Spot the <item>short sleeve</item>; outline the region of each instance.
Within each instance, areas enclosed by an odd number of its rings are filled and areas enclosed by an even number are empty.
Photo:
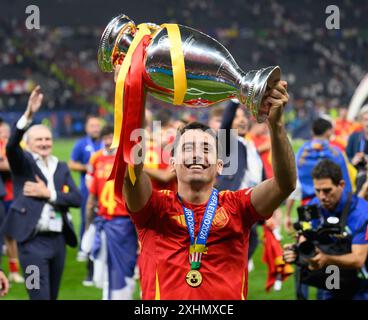
[[[265,220],[272,216],[266,217],[262,216],[258,213],[254,207],[251,202],[251,194],[254,188],[249,188],[243,189],[230,193],[233,195],[230,196],[231,200],[236,207],[239,212],[242,216],[244,225],[247,228],[251,228],[254,223]]]
[[[155,225],[157,220],[156,218],[160,216],[161,213],[164,209],[165,199],[165,195],[163,192],[153,189],[150,197],[148,201],[144,207],[140,211],[136,212],[131,212],[127,205],[126,207],[134,224],[139,228],[144,228],[151,227]]]
[[[361,227],[357,229],[357,231],[353,234],[352,243],[353,244],[368,244],[368,221],[366,221]]]

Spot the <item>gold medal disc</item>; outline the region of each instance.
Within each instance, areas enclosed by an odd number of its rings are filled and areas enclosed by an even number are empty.
[[[201,273],[197,270],[191,270],[187,273],[186,277],[186,281],[189,286],[194,287],[198,287],[202,282],[202,277]]]

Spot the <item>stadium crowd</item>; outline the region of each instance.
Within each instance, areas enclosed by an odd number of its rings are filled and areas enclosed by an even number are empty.
[[[326,16],[324,2],[317,4],[312,1],[304,1],[302,10],[298,10],[297,4],[293,1],[266,0],[259,4],[234,0],[229,3],[218,3],[212,0],[199,1],[191,0],[172,6],[165,4],[166,12],[160,15],[161,21],[151,21],[157,23],[171,21],[194,27],[214,37],[226,46],[243,70],[258,69],[267,65],[280,65],[292,93],[287,110],[287,126],[293,137],[310,138],[311,123],[321,113],[330,113],[333,117],[337,116],[337,108],[346,107],[355,89],[368,67],[367,55],[368,41],[363,21],[368,12],[368,6],[364,1],[355,6],[351,0],[341,0],[336,2],[341,11],[341,30],[326,30],[325,25]],[[29,32],[24,26],[23,21],[1,18],[0,23],[0,44],[3,49],[0,54],[0,70],[2,77],[0,84],[0,105],[1,115],[9,121],[7,111],[21,111],[27,100],[30,86],[11,82],[15,80],[32,80],[42,85],[45,91],[45,110],[83,110],[84,116],[90,113],[105,113],[112,103],[113,89],[107,75],[99,71],[96,62],[96,46],[104,25],[99,26],[90,21],[87,16],[83,18],[86,23],[72,26],[44,26],[36,32]],[[160,8],[160,1],[155,1],[151,6]],[[244,51],[244,43],[248,44]]]

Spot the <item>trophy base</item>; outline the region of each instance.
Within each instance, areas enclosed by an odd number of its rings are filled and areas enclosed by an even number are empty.
[[[262,123],[266,120],[268,116],[270,111],[270,107],[262,104],[264,96],[266,89],[274,86],[275,82],[279,81],[281,77],[281,69],[277,66],[271,66],[271,67],[249,72],[244,76],[243,81],[241,92],[242,97],[241,101],[247,106],[252,113],[258,123]]]

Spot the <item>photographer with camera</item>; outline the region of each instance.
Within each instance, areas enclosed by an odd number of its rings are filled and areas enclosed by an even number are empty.
[[[368,274],[367,270],[368,240],[368,202],[363,199],[344,190],[345,184],[340,167],[331,160],[325,159],[317,164],[312,172],[313,181],[316,197],[309,202],[307,206],[298,207],[299,221],[294,226],[298,233],[298,240],[296,245],[284,245],[284,262],[298,264],[301,268],[298,284],[306,284],[322,289],[320,299],[326,300],[339,299],[368,300]],[[327,288],[326,281],[329,276],[325,268],[330,265],[336,265],[339,269],[339,289],[333,289]]]

